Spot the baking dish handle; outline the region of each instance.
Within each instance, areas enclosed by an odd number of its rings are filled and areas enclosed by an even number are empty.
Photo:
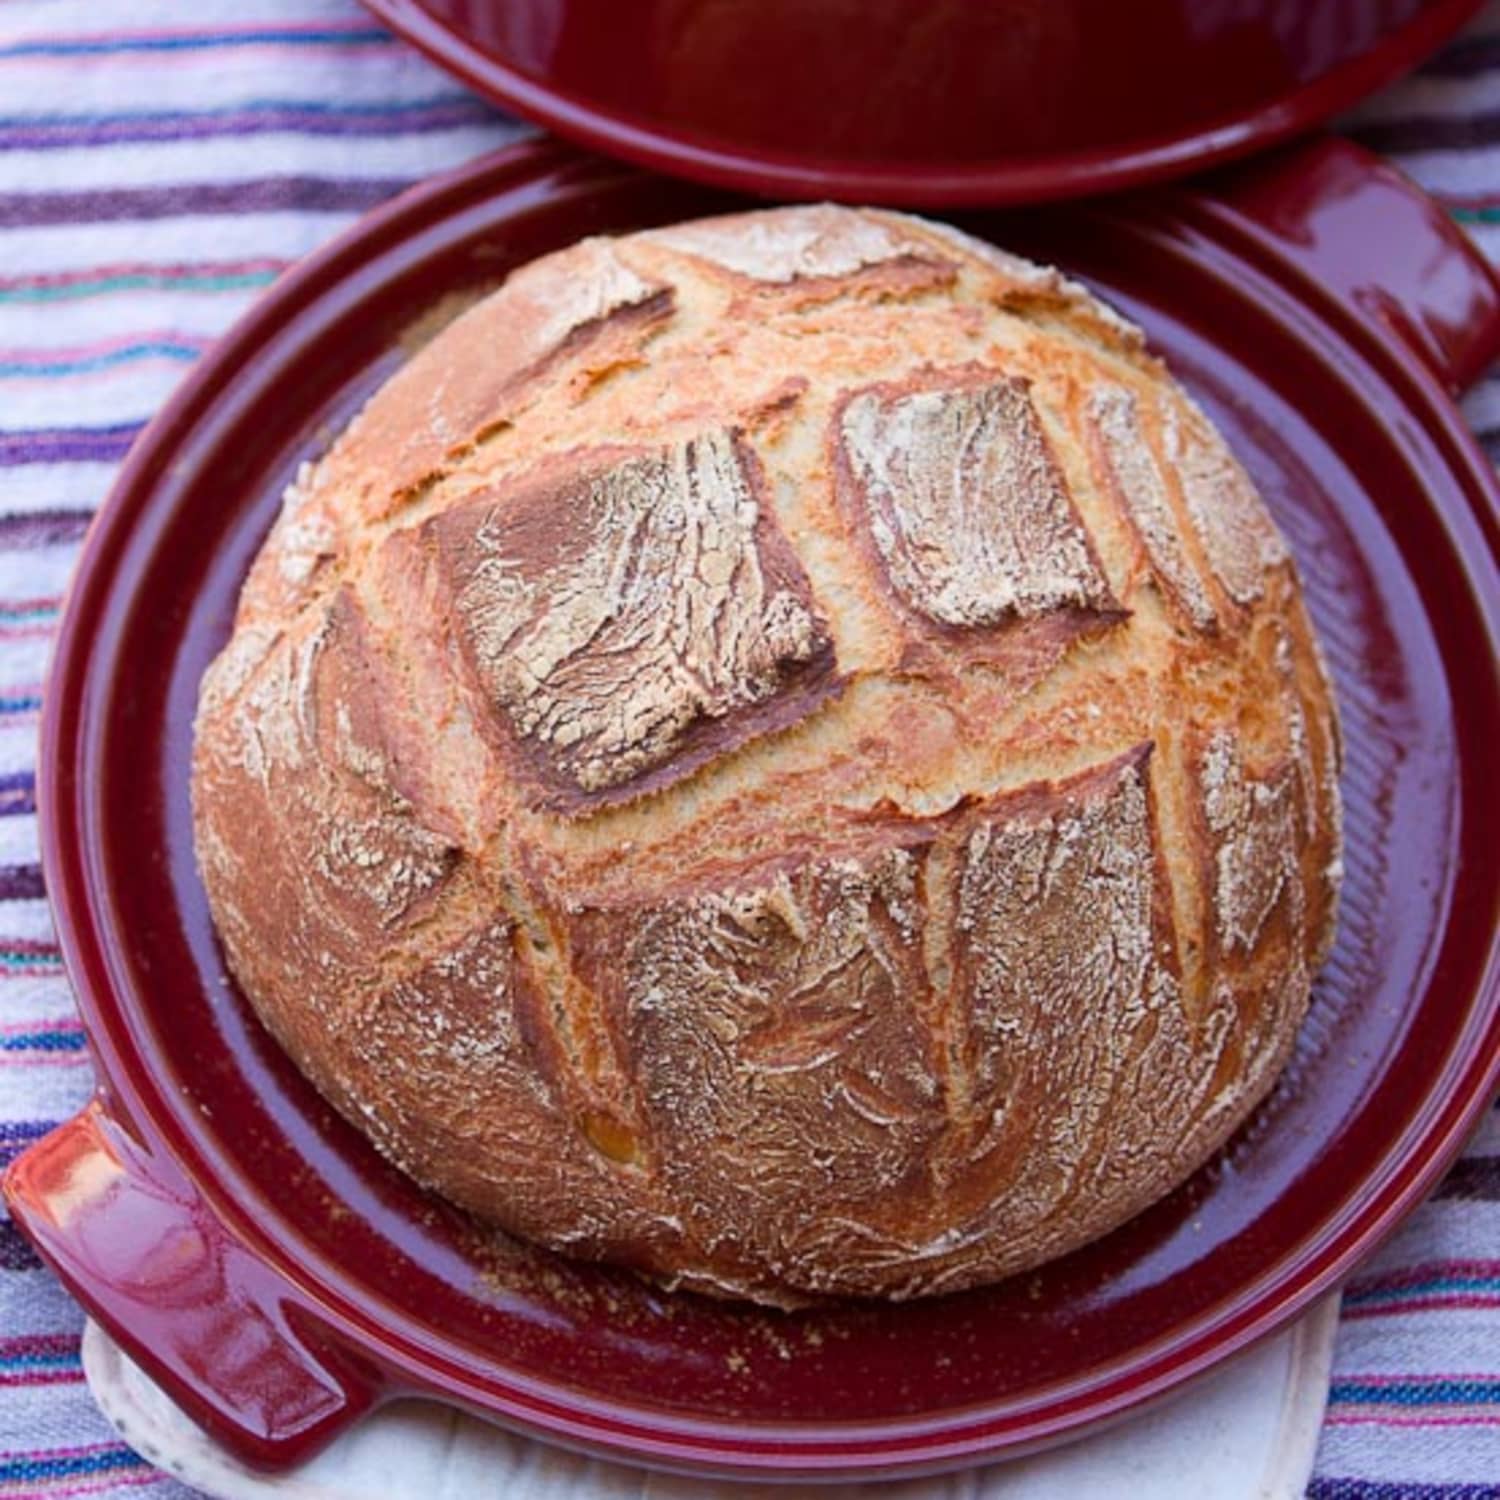
[[[1500,279],[1463,230],[1428,194],[1388,163],[1348,140],[1322,135],[1211,174],[1194,184],[1217,218],[1233,220],[1243,236],[1259,243],[1362,321],[1374,320],[1418,358],[1455,394],[1473,384],[1500,352]]]
[[[379,1390],[378,1375],[353,1361],[324,1331],[308,1303],[240,1243],[165,1153],[145,1150],[100,1100],[18,1156],[4,1178],[5,1197],[12,1216],[75,1295],[133,1358],[208,1432],[244,1459],[263,1468],[283,1468],[309,1455],[372,1405]]]

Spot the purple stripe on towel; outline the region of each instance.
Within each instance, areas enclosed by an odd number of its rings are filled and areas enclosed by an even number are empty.
[[[1457,1162],[1434,1194],[1437,1199],[1455,1199],[1500,1203],[1500,1156],[1471,1156]]]
[[[316,104],[266,104],[223,110],[146,113],[75,119],[28,120],[14,118],[0,122],[0,150],[32,150],[114,145],[133,142],[161,142],[234,138],[276,132],[329,136],[396,136],[486,124],[496,119],[495,112],[476,98],[431,102],[412,109],[372,106],[334,109]]]
[[[0,550],[27,550],[76,542],[83,537],[92,518],[92,512],[58,508],[0,515]],[[0,791],[0,812],[4,811],[4,794]],[[0,455],[0,467],[7,461]]]
[[[0,431],[0,468],[28,464],[87,461],[116,462],[123,458],[144,424],[138,421],[105,426],[42,428]]]
[[[1358,124],[1351,132],[1362,144],[1378,153],[1391,155],[1416,152],[1466,150],[1500,144],[1500,111],[1452,116],[1421,115]]]
[[[18,864],[14,865],[0,865],[0,901],[23,899],[40,899],[45,897],[45,887],[40,866],[36,864]]]
[[[36,1252],[17,1227],[9,1220],[0,1220],[0,1271],[28,1271],[41,1269],[43,1264]]]
[[[357,213],[372,207],[411,185],[411,178],[344,179],[313,176],[283,176],[222,183],[195,183],[166,186],[51,192],[19,192],[0,195],[0,228],[155,219],[204,214],[227,215],[280,212],[305,213]]]

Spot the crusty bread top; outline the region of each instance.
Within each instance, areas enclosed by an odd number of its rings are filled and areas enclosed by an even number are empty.
[[[245,588],[233,639],[204,681],[194,772],[200,862],[231,964],[256,1007],[322,1089],[422,1179],[521,1232],[689,1282],[777,1299],[822,1291],[920,1292],[997,1276],[1108,1228],[1203,1159],[1275,1076],[1331,935],[1338,878],[1337,722],[1291,562],[1245,472],[1132,327],[1076,284],[947,228],[893,213],[817,206],[741,215],[580,244],[523,268],[414,356],[295,485]]]

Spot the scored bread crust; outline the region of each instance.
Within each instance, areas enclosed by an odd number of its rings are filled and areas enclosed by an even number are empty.
[[[1243,469],[1130,324],[1072,282],[945,227],[891,212],[815,206],[758,212],[583,243],[525,266],[416,353],[294,485],[245,586],[232,639],[204,678],[196,728],[193,793],[199,863],[230,968],[263,1021],[322,1092],[411,1176],[488,1220],[557,1249],[630,1265],[669,1284],[787,1304],[831,1294],[908,1297],[985,1283],[1067,1251],[1119,1225],[1201,1165],[1265,1093],[1286,1057],[1332,937],[1340,869],[1337,715],[1291,559]]]

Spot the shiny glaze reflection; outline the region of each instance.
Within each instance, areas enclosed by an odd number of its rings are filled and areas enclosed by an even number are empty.
[[[113,1323],[152,1329],[149,1343],[134,1354],[158,1380],[193,1393],[189,1411],[204,1426],[233,1436],[255,1456],[272,1462],[287,1448],[313,1444],[369,1404],[370,1388],[348,1374],[342,1380],[322,1365],[288,1317],[288,1298],[281,1280],[232,1236],[227,1235],[197,1190],[168,1158],[144,1150],[98,1100],[23,1156],[10,1189],[28,1204],[28,1227],[42,1252],[70,1283],[90,1290],[91,1311]],[[258,1454],[246,1436],[261,1435]]]

